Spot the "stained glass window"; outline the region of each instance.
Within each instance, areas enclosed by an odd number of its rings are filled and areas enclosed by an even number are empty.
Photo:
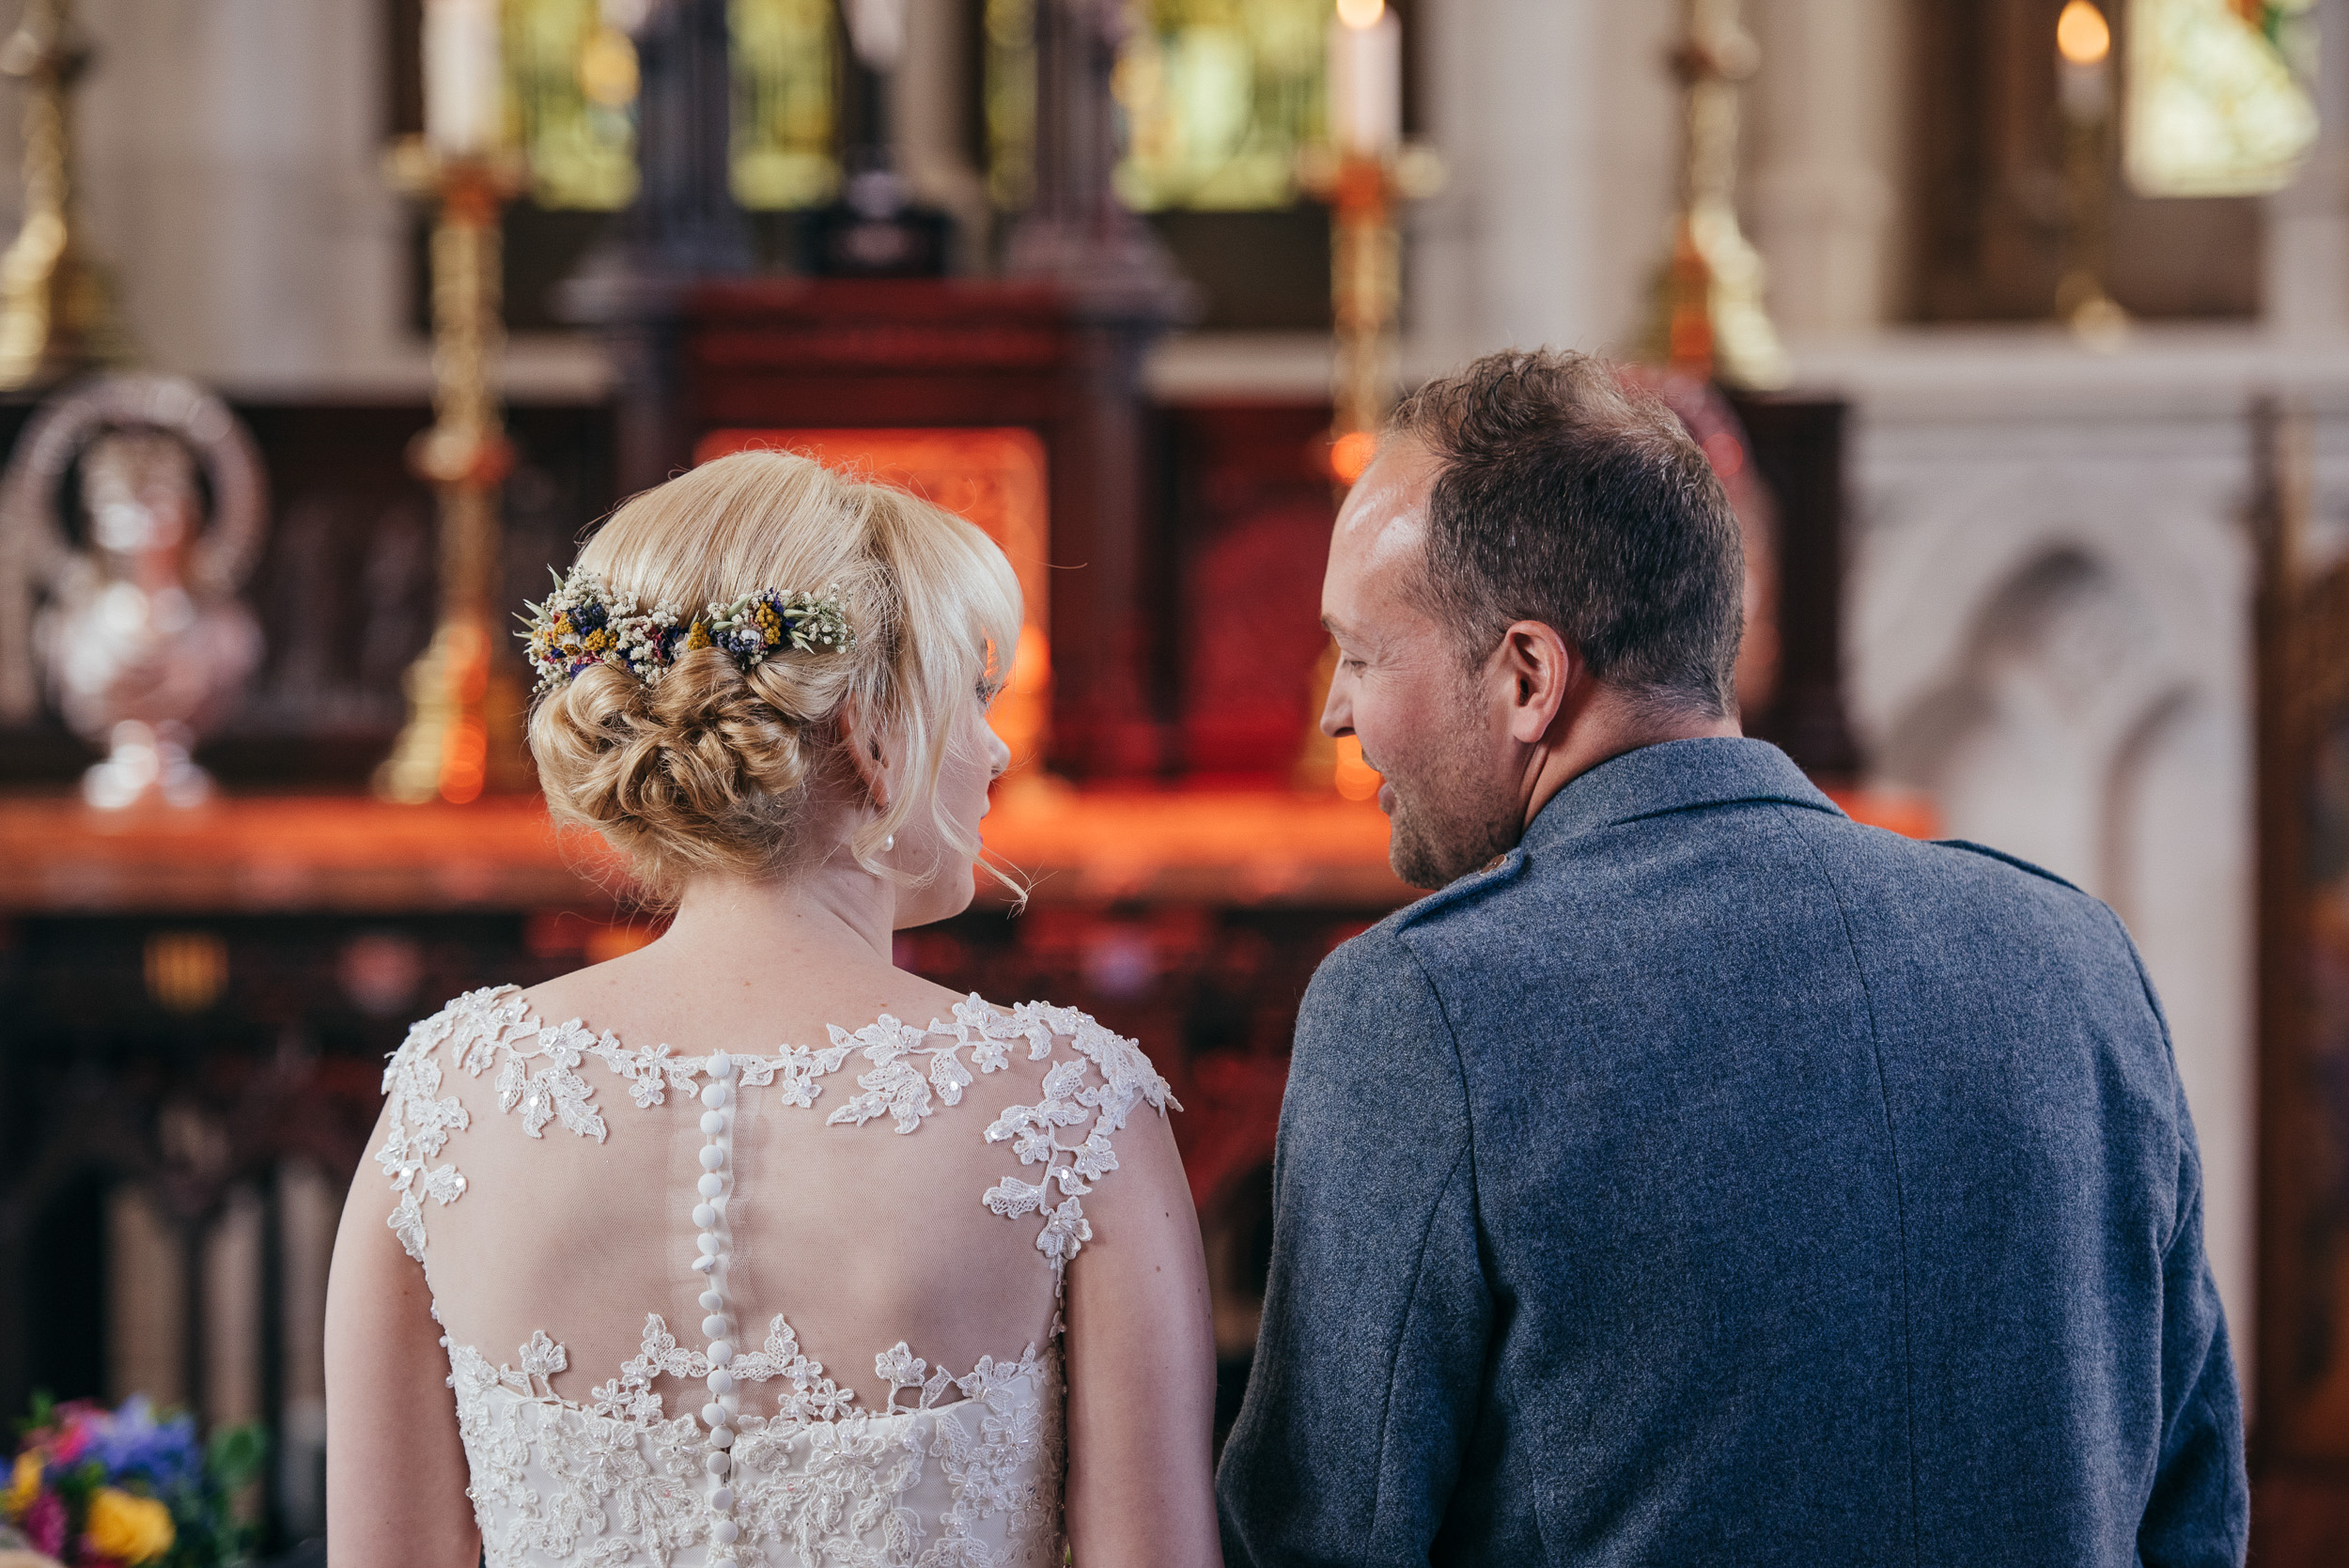
[[[527,158],[535,204],[549,209],[618,210],[634,198],[638,177],[635,155],[636,58],[629,35],[610,23],[606,0],[506,0],[504,32],[515,140]],[[836,44],[834,0],[729,0],[735,67],[732,187],[741,206],[756,210],[818,206],[831,198],[839,179],[832,150]]]
[[[599,0],[511,0],[504,8],[504,39],[509,95],[518,143],[527,155],[533,201],[544,208],[615,210],[633,199],[637,183],[633,109],[638,90],[635,54],[627,35],[605,23]]]
[[[1324,110],[1325,39],[1331,12],[1330,0],[1135,0],[1137,14],[1116,70],[1115,96],[1126,121],[1128,147],[1116,177],[1120,194],[1134,209],[1243,210],[1285,207],[1297,199],[1296,171],[1299,152],[1319,137]]]
[[[2123,163],[2129,181],[2140,194],[2161,196],[2245,195],[2276,190],[2290,182],[2319,128],[2305,73],[2313,70],[2313,0],[2133,0],[2129,19]]]
[[[750,210],[797,209],[821,205],[832,197],[840,178],[833,151],[836,9],[832,0],[730,0],[735,70],[732,186],[739,204]]]
[[[1025,206],[1033,191],[1035,76],[1034,51],[1034,0],[984,0],[985,54],[983,97],[988,149],[988,182],[991,198],[997,207],[1013,211]]]

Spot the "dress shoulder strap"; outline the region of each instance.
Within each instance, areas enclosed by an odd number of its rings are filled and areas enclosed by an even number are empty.
[[[1036,1212],[1045,1218],[1035,1244],[1059,1276],[1093,1233],[1081,1203],[1103,1176],[1118,1168],[1112,1141],[1140,1104],[1164,1113],[1181,1107],[1137,1042],[1111,1032],[1082,1011],[1033,1001],[1014,1009],[1007,1021],[1010,1035],[1026,1041],[1031,1061],[1050,1061],[1038,1104],[1008,1108],[985,1132],[988,1143],[1008,1143],[1022,1167],[1042,1166],[1034,1183],[1018,1174],[1007,1175],[983,1196],[988,1208],[1007,1219]]]
[[[388,1063],[382,1085],[387,1098],[386,1141],[376,1156],[399,1197],[387,1222],[411,1256],[423,1262],[426,1240],[423,1199],[447,1205],[464,1193],[467,1182],[451,1160],[439,1163],[450,1133],[468,1128],[471,1115],[458,1096],[440,1094],[447,1067],[479,1078],[494,1069],[493,1091],[500,1112],[518,1113],[522,1132],[538,1139],[551,1120],[575,1134],[603,1142],[609,1130],[579,1067],[592,1054],[629,1082],[636,1105],[661,1104],[665,1086],[692,1091],[692,1064],[658,1050],[629,1050],[608,1034],[598,1036],[576,1020],[549,1026],[533,1017],[519,987],[510,985],[466,992],[414,1026]]]
[[[479,1037],[499,1037],[526,1017],[518,987],[506,986],[472,991],[450,1001],[432,1016],[412,1025],[401,1046],[389,1058],[383,1078],[385,1141],[375,1157],[398,1198],[387,1223],[412,1259],[424,1261],[426,1238],[423,1202],[428,1197],[445,1206],[463,1193],[466,1183],[452,1160],[433,1164],[443,1153],[450,1133],[467,1128],[471,1119],[462,1102],[454,1095],[443,1096],[443,1070],[441,1047],[457,1040],[455,1059],[461,1060]]]
[[[1115,1033],[1081,1010],[1034,1001],[1002,1012],[973,992],[926,1029],[885,1017],[853,1033],[835,1027],[831,1031],[833,1051],[857,1050],[873,1065],[856,1079],[860,1093],[831,1113],[827,1122],[855,1126],[888,1114],[900,1133],[911,1133],[942,1104],[956,1106],[976,1076],[1007,1069],[1018,1050],[1033,1063],[1050,1062],[1036,1104],[1009,1106],[984,1132],[987,1142],[1010,1144],[1022,1168],[1042,1165],[1037,1181],[1009,1174],[981,1195],[986,1207],[1007,1220],[1039,1213],[1044,1219],[1035,1244],[1058,1276],[1093,1234],[1081,1201],[1118,1163],[1112,1141],[1140,1103],[1160,1111],[1182,1109],[1137,1043]]]

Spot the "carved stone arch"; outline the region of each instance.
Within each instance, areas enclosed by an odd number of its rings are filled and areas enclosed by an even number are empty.
[[[2064,539],[2045,543],[1974,606],[1969,624],[1935,681],[1886,728],[1877,753],[1888,777],[1935,793],[1952,832],[2007,847],[2101,893],[2121,875],[2107,858],[2113,770],[2126,740],[2154,712],[2191,691],[2191,675],[2171,657],[2155,612],[2103,552]]]
[[[2157,629],[2160,662],[2183,684],[2232,681],[2243,667],[2242,625],[2249,563],[2241,539],[2213,524],[2201,497],[2152,488],[2126,507],[2062,464],[2022,463],[1985,474],[1952,468],[1915,487],[1879,487],[1865,500],[1873,522],[1859,539],[1853,565],[1849,679],[1856,722],[1872,757],[1885,758],[1920,705],[1946,696],[1994,604],[2051,558],[2076,554],[2093,565]]]

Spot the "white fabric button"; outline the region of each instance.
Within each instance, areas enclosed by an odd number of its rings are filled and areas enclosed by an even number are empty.
[[[710,1431],[709,1441],[713,1447],[723,1450],[730,1448],[735,1440],[735,1434],[731,1429],[723,1425],[715,1425]]]
[[[712,1143],[703,1147],[699,1153],[699,1160],[705,1171],[717,1172],[724,1162],[724,1151],[717,1144]]]
[[[697,1246],[700,1252],[709,1255],[717,1255],[720,1250],[719,1238],[712,1233],[706,1231],[697,1235]]]
[[[710,1453],[706,1460],[706,1467],[709,1474],[716,1477],[724,1477],[730,1472],[731,1462],[726,1452],[722,1451]]]
[[[696,1188],[703,1197],[715,1198],[724,1190],[723,1179],[714,1172],[709,1172],[702,1176],[696,1184]]]
[[[730,1487],[720,1485],[712,1490],[709,1496],[709,1501],[712,1508],[720,1514],[731,1513],[735,1503],[734,1495]]]
[[[714,1227],[718,1218],[717,1210],[711,1204],[706,1203],[695,1205],[691,1217],[696,1228],[707,1230]]]
[[[715,1288],[703,1292],[698,1298],[699,1305],[708,1312],[715,1312],[723,1306],[723,1298]]]
[[[729,1372],[721,1368],[710,1373],[706,1379],[707,1386],[715,1394],[723,1395],[730,1393],[734,1390],[735,1383],[733,1376]]]
[[[695,1259],[692,1265],[697,1271],[707,1275],[712,1272],[719,1259],[706,1254]]]
[[[705,1425],[715,1428],[724,1421],[726,1413],[721,1405],[713,1401],[704,1405],[701,1414]]]
[[[728,1053],[721,1051],[714,1054],[710,1060],[709,1070],[714,1079],[723,1081],[729,1081],[736,1076],[737,1064]]]
[[[724,1118],[723,1112],[713,1110],[704,1111],[700,1118],[700,1128],[706,1135],[716,1136],[723,1132],[724,1126]]]
[[[708,1358],[713,1365],[720,1367],[729,1366],[734,1357],[734,1348],[728,1341],[720,1339],[712,1341],[708,1351]]]
[[[712,1534],[721,1545],[730,1545],[737,1540],[739,1534],[739,1528],[736,1521],[729,1517],[722,1517],[713,1524]]]
[[[726,1324],[723,1317],[714,1313],[703,1320],[703,1331],[706,1338],[714,1338],[725,1332]]]
[[[706,1108],[714,1110],[722,1108],[727,1103],[728,1092],[726,1085],[722,1082],[712,1082],[703,1088],[700,1094],[701,1102]]]

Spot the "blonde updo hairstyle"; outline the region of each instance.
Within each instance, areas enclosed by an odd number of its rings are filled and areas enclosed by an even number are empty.
[[[718,647],[687,650],[652,684],[625,669],[599,663],[543,695],[530,718],[529,740],[552,815],[560,822],[592,828],[629,860],[638,882],[658,897],[672,898],[698,875],[772,878],[825,857],[834,846],[810,840],[810,785],[820,777],[852,781],[837,719],[853,698],[868,730],[910,762],[889,803],[848,834],[847,849],[865,870],[917,884],[969,864],[980,849],[974,833],[941,812],[935,788],[955,732],[956,705],[975,702],[980,685],[1009,668],[1022,619],[1019,585],[1001,549],[971,522],[894,488],[848,478],[796,454],[754,450],[716,458],[627,502],[588,542],[578,561],[600,576],[610,596],[679,613],[680,624],[759,589],[836,594],[854,635],[850,650],[777,651],[746,672]],[[875,857],[919,813],[928,813],[942,853],[928,870],[911,875],[882,866]]]

